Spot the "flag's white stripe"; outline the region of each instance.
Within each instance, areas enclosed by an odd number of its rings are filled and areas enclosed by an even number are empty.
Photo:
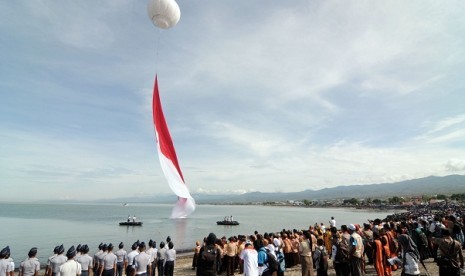
[[[183,181],[178,172],[172,161],[165,156],[161,151],[159,143],[157,143],[158,154],[162,170],[166,178],[171,189],[179,198],[177,202],[172,211],[171,218],[184,218],[191,214],[195,209],[195,201],[191,196],[187,186]]]

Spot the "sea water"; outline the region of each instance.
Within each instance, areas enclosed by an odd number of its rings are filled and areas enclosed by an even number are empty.
[[[147,242],[151,239],[157,242],[157,248],[161,240],[165,241],[167,236],[170,236],[178,252],[191,251],[195,246],[195,241],[201,240],[211,232],[215,233],[217,237],[252,234],[256,229],[259,233],[280,231],[284,229],[308,229],[309,225],[323,222],[326,226],[333,215],[338,225],[354,223],[364,224],[368,219],[383,218],[394,211],[361,210],[349,208],[318,208],[282,207],[251,205],[197,205],[196,211],[189,217],[185,219],[169,219],[173,205],[168,204],[130,203],[125,206],[121,204],[40,204],[18,203],[0,203],[0,249],[9,244],[11,251],[11,255],[18,263],[26,258],[30,247],[38,247],[38,259],[43,265],[52,253],[55,246],[63,244],[67,250],[71,245],[86,244],[90,247],[90,254],[94,253],[101,242],[114,245],[116,249],[121,241],[125,244],[125,248],[129,253],[131,244],[138,240]],[[126,221],[128,216],[135,216],[143,222],[143,226],[119,226],[119,222]],[[218,226],[215,221],[223,220],[228,215],[241,223],[237,226]]]

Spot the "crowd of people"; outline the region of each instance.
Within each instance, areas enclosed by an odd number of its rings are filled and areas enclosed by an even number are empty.
[[[333,216],[326,227],[324,223],[315,224],[304,230],[283,230],[270,233],[258,233],[218,238],[212,232],[205,238],[202,246],[197,242],[192,265],[198,276],[209,275],[224,275],[229,276],[238,273],[250,276],[284,275],[287,268],[299,265],[303,276],[312,275],[323,276],[328,275],[328,269],[333,269],[338,276],[352,276],[365,275],[367,266],[372,266],[378,276],[391,276],[393,272],[400,269],[403,275],[412,275],[429,274],[423,261],[432,257],[439,267],[439,276],[458,276],[465,265],[462,251],[465,247],[464,233],[465,210],[462,206],[444,204],[435,207],[429,206],[413,207],[410,211],[366,222],[362,225],[356,224],[342,225],[338,228]],[[332,268],[328,267],[328,258],[332,261]]]
[[[198,276],[209,276],[242,274],[246,276],[283,276],[289,268],[298,266],[303,276],[315,275],[320,276],[328,275],[328,270],[333,270],[337,276],[352,276],[365,275],[367,266],[371,266],[378,276],[391,276],[393,271],[401,270],[404,275],[420,275],[420,272],[429,274],[423,260],[432,259],[438,264],[440,276],[458,276],[465,265],[462,251],[465,247],[464,227],[465,210],[463,206],[444,204],[436,207],[428,206],[413,207],[409,212],[394,214],[383,219],[377,219],[361,224],[337,225],[333,216],[327,223],[316,223],[303,230],[291,229],[284,229],[274,232],[243,234],[235,236],[218,238],[212,232],[201,242],[196,242],[192,264],[192,268]],[[157,249],[156,242],[149,240],[147,247],[145,242],[134,241],[129,252],[124,249],[124,244],[120,243],[114,252],[114,245],[101,243],[96,254],[90,255],[88,245],[72,246],[66,251],[63,245],[56,246],[53,255],[48,258],[44,276],[120,276],[124,275],[131,276],[170,276],[174,274],[176,251],[170,237],[162,241]],[[18,269],[20,276],[38,276],[40,264],[37,258],[37,248],[30,248],[27,259],[21,262]],[[7,246],[0,251],[0,276],[15,276],[15,265],[10,256],[10,248]]]
[[[125,250],[122,241],[118,246],[118,250],[114,252],[114,247],[112,243],[107,244],[101,243],[98,247],[98,251],[92,256],[89,255],[89,248],[86,244],[75,247],[71,246],[66,253],[63,245],[56,246],[53,251],[53,255],[48,258],[44,276],[87,276],[91,275],[96,276],[151,276],[160,275],[173,276],[176,257],[176,251],[169,235],[166,240],[166,244],[162,240],[158,249],[155,242],[151,240],[148,242],[148,246],[143,242],[137,241],[132,244],[130,253]],[[30,248],[27,259],[20,263],[18,276],[38,276],[41,267],[37,257],[37,248]],[[10,248],[7,246],[0,251],[0,276],[15,276],[15,264],[12,258],[10,258]]]

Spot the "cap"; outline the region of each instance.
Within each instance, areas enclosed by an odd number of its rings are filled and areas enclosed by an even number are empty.
[[[121,250],[124,246],[124,243],[122,242],[120,242],[119,247]]]
[[[31,248],[28,254],[29,257],[32,257],[36,255],[37,253],[37,249],[38,248],[34,247],[32,248]]]
[[[58,250],[57,254],[61,254],[64,253],[64,249],[65,251],[63,244],[59,246],[61,247],[58,248]]]
[[[10,250],[9,246],[7,246],[1,250],[0,253],[0,258],[5,258],[9,253],[10,255]]]
[[[68,259],[73,258],[76,254],[76,250],[74,246],[71,246],[68,250],[66,254],[66,255]]]
[[[356,229],[355,225],[353,224],[349,224],[348,226],[348,230],[349,229],[353,231],[357,230]]]

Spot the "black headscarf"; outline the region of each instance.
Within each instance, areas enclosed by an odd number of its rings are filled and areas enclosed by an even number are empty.
[[[413,240],[406,234],[403,234],[398,237],[398,241],[402,248],[404,254],[403,258],[405,258],[405,254],[408,253],[412,253],[417,261],[420,260],[420,255],[418,251],[417,247]]]

